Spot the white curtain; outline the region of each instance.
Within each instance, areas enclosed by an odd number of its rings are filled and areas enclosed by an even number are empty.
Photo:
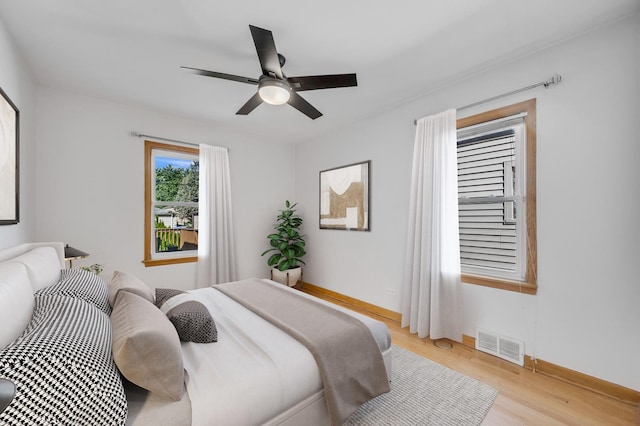
[[[402,299],[402,327],[409,325],[411,333],[417,333],[420,338],[428,336],[433,340],[445,337],[457,341],[462,341],[462,320],[458,215],[456,124],[456,110],[450,110],[418,120],[414,148],[409,220]]]
[[[228,155],[228,149],[202,144],[199,147],[199,219],[198,242],[198,266],[197,283],[198,287],[207,287],[212,285],[236,280],[236,269],[235,248],[233,226],[229,160]]]

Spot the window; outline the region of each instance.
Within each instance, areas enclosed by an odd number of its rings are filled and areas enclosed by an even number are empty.
[[[144,262],[145,266],[152,266],[197,261],[198,233],[199,150],[194,148],[145,141],[145,243]]]
[[[535,99],[462,119],[457,120],[458,136],[458,186],[461,266],[464,282],[534,294],[536,293],[536,173],[535,169],[536,141]]]

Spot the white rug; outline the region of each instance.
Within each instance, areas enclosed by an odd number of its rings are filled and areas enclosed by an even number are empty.
[[[393,369],[390,393],[382,395],[366,403],[346,420],[345,425],[386,425],[395,426],[405,425],[409,426],[420,425],[480,425],[497,397],[498,391],[490,386],[394,345],[393,350]]]

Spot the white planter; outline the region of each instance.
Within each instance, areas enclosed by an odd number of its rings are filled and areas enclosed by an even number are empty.
[[[281,271],[276,268],[272,268],[271,273],[271,278],[272,280],[291,287],[295,286],[301,278],[302,274],[302,269],[300,266],[295,268],[284,271]]]

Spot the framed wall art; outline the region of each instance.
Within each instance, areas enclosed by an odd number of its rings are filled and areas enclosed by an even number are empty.
[[[370,231],[369,209],[370,205],[370,171],[371,161],[362,162],[326,170],[320,172],[320,206],[319,219],[320,229],[330,229],[364,231]]]
[[[19,220],[19,165],[18,161],[19,149],[19,111],[4,91],[0,87],[0,225],[6,225],[17,224]]]

